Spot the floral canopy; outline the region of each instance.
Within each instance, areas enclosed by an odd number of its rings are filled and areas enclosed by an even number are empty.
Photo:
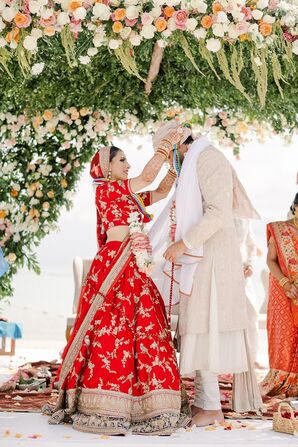
[[[83,167],[99,144],[105,144],[117,133],[149,133],[157,121],[179,115],[238,153],[239,147],[254,134],[261,138],[274,132],[290,135],[297,129],[298,91],[298,4],[297,0],[153,0],[149,1],[131,0],[0,0],[0,65],[2,73],[0,80],[0,245],[11,269],[1,278],[0,297],[12,295],[12,277],[23,264],[38,271],[34,248],[56,223],[62,205],[70,206],[69,193],[74,190]]]

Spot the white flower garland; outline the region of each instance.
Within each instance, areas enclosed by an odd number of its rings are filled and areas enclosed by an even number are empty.
[[[132,212],[129,216],[128,221],[132,246],[132,251],[135,257],[137,265],[140,271],[144,273],[148,276],[150,276],[154,268],[154,264],[152,256],[152,251],[149,239],[143,223],[141,220],[138,212]]]

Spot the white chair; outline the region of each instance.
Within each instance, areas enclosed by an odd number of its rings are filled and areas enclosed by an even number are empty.
[[[66,340],[68,341],[70,337],[74,324],[76,317],[80,295],[82,285],[84,280],[90,269],[91,264],[93,259],[84,259],[80,257],[76,256],[73,261],[73,265],[74,287],[73,312],[72,316],[67,318],[66,335]]]

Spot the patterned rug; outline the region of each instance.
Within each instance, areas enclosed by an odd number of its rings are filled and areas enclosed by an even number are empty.
[[[0,411],[25,412],[40,412],[43,405],[49,402],[54,403],[57,397],[57,391],[52,389],[49,377],[47,380],[47,385],[44,390],[35,391],[21,390],[15,389],[20,378],[27,379],[38,377],[41,370],[48,370],[51,374],[52,380],[56,375],[60,365],[57,363],[52,363],[43,361],[39,361],[24,365],[20,367],[17,373],[12,376],[9,380],[0,386]],[[254,413],[245,413],[241,414],[231,411],[231,404],[233,380],[233,375],[223,375],[219,377],[221,397],[221,404],[226,417],[230,419],[272,419],[273,413],[284,396],[264,399],[264,403],[267,409],[261,416]],[[191,378],[185,378],[182,380],[185,387],[191,404],[194,396],[194,380]],[[264,377],[265,371],[261,370],[256,372],[259,380]]]

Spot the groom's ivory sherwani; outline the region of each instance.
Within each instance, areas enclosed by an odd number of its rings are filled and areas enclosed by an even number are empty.
[[[179,331],[181,338],[181,346],[180,369],[182,374],[188,374],[198,370],[205,370],[217,373],[241,373],[249,370],[245,332],[247,325],[246,302],[243,271],[239,245],[234,224],[234,214],[254,218],[258,217],[247,196],[233,168],[221,152],[210,146],[199,155],[197,162],[197,176],[203,200],[203,218],[184,235],[183,240],[189,248],[197,248],[203,246],[203,258],[198,264],[195,272],[191,296],[181,295],[179,307]]]

